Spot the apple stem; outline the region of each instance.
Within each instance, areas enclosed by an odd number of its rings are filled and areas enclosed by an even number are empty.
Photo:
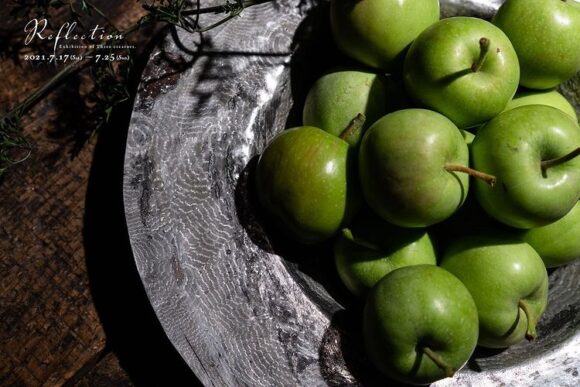
[[[360,113],[352,119],[350,123],[345,130],[341,133],[339,137],[348,143],[352,146],[357,146],[360,140],[361,135],[362,131],[366,118],[364,114]]]
[[[518,305],[522,310],[526,316],[528,322],[525,337],[528,341],[532,341],[537,337],[536,328],[537,323],[536,319],[532,314],[526,302],[522,300],[518,301]]]
[[[446,171],[451,172],[462,172],[479,179],[487,183],[493,188],[495,185],[497,180],[495,176],[482,172],[476,170],[460,164],[447,163],[444,167]]]
[[[443,360],[440,355],[436,353],[428,347],[422,347],[421,349],[425,355],[426,355],[441,369],[445,372],[446,377],[451,377],[455,374],[455,370],[445,362],[444,358]]]
[[[541,162],[541,168],[544,173],[547,169],[551,167],[556,166],[563,163],[573,159],[574,158],[580,155],[580,147],[578,148],[577,148],[571,152],[561,157],[555,159],[547,160]]]
[[[381,247],[371,242],[362,239],[356,238],[355,238],[350,229],[346,228],[344,228],[343,230],[342,228],[342,233],[343,237],[344,237],[353,243],[354,243],[362,247],[364,247],[372,250],[379,251],[381,250]]]
[[[486,58],[489,51],[490,44],[490,40],[487,38],[483,37],[479,40],[480,50],[480,55],[477,61],[471,66],[471,70],[474,72],[478,72],[480,70],[484,63]]]

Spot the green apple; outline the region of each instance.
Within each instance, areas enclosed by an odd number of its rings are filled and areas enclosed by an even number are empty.
[[[262,207],[271,219],[273,225],[278,226],[291,237],[303,243],[316,243],[329,238],[344,226],[357,209],[360,201],[356,174],[356,169],[351,166],[353,160],[347,142],[318,128],[305,126],[286,130],[277,136],[267,147],[259,159],[256,171],[257,196]]]
[[[396,227],[384,221],[370,211],[365,211],[358,216],[353,224],[343,230],[336,238],[334,244],[334,254],[336,267],[341,280],[352,293],[358,296],[365,296],[372,287],[388,273],[400,267],[421,264],[429,264],[436,265],[436,259],[435,250],[431,238],[425,229],[413,229]]]
[[[369,126],[386,113],[387,102],[385,86],[377,74],[369,71],[350,69],[334,69],[317,80],[307,95],[303,111],[303,125],[317,127],[339,137],[357,114],[361,113],[366,116],[365,126]],[[359,143],[357,138],[354,143]]]
[[[457,239],[447,250],[442,259],[440,266],[453,274],[463,282],[473,297],[477,306],[480,326],[479,345],[491,348],[504,348],[519,342],[526,338],[530,340],[536,337],[536,323],[546,308],[548,291],[548,278],[546,269],[540,257],[532,247],[516,238],[496,235],[490,233]]]
[[[570,116],[555,108],[542,105],[528,105],[504,112],[479,129],[471,147],[474,168],[495,176],[498,184],[493,188],[475,181],[475,190],[479,203],[492,216],[501,222],[513,227],[526,229],[542,226],[557,220],[570,211],[580,197],[580,157],[576,157],[580,148],[580,127]]]
[[[548,268],[560,266],[573,261],[580,257],[580,202],[575,205],[571,211],[562,218],[551,224],[541,227],[525,231],[522,236],[523,240],[532,246],[538,253]]]
[[[546,89],[555,87],[573,76],[580,70],[580,3],[574,0],[507,0],[499,9],[492,22],[506,33],[515,48],[520,62],[521,70],[520,84],[526,87],[534,89]]]
[[[437,266],[429,265],[417,265],[400,268],[386,275],[371,291],[366,301],[363,318],[363,332],[364,342],[369,358],[378,369],[392,378],[406,383],[417,384],[427,384],[451,376],[465,364],[474,351],[478,337],[478,315],[474,301],[465,286],[453,275]]]
[[[371,126],[363,138],[359,152],[359,172],[363,194],[370,207],[386,221],[402,227],[425,227],[444,220],[450,216],[461,206],[467,195],[469,184],[468,175],[464,173],[468,170],[468,148],[465,140],[458,128],[444,116],[433,111],[421,109],[405,109],[388,114]]]
[[[571,116],[576,122],[578,119],[575,110],[565,97],[555,90],[540,91],[534,90],[527,90],[516,93],[513,99],[509,102],[504,111],[511,110],[517,107],[521,106],[537,104],[551,106],[561,110]]]
[[[481,19],[466,17],[456,17],[442,20],[423,31],[412,45],[405,59],[404,68],[404,80],[409,94],[419,103],[443,114],[453,121],[460,129],[476,126],[492,118],[501,112],[516,92],[519,80],[519,68],[517,56],[509,40],[502,31],[490,23]]]
[[[330,18],[333,37],[339,49],[349,56],[364,64],[375,68],[390,69],[396,67],[396,63],[401,60],[407,47],[424,29],[439,20],[439,0],[434,0],[331,0]]]

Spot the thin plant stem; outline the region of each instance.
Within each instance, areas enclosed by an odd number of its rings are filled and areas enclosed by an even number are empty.
[[[97,7],[89,1],[88,0],[84,0],[85,4],[99,15],[117,31],[119,31],[120,30],[112,20],[104,13]]]
[[[549,160],[545,160],[541,162],[541,168],[544,173],[548,168],[550,168],[556,166],[571,160],[578,156],[580,156],[580,147],[575,149],[569,153],[561,157],[554,159]]]
[[[497,180],[496,177],[480,171],[475,170],[466,166],[459,164],[447,163],[444,168],[447,172],[462,172],[479,179],[483,181],[489,185],[493,188],[496,184]]]

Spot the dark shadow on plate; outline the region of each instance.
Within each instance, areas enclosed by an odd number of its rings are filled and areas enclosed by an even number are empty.
[[[280,58],[276,61],[271,61],[271,67],[284,62],[289,54],[288,52],[274,53],[267,53],[247,51],[220,51],[213,48],[211,41],[208,41],[199,53],[199,57],[204,59],[195,87],[192,90],[192,94],[195,95],[197,101],[193,107],[194,115],[203,114],[208,110],[217,110],[218,106],[211,106],[209,103],[213,94],[231,94],[230,102],[249,100],[255,100],[255,90],[249,90],[245,88],[237,88],[230,92],[222,93],[223,88],[231,88],[235,83],[233,80],[239,76],[237,70],[234,66],[234,60],[243,57],[261,57]]]
[[[352,302],[352,297],[341,283],[334,269],[331,242],[315,245],[301,245],[285,237],[260,211],[256,198],[253,177],[258,155],[246,165],[237,182],[235,196],[236,208],[239,221],[255,244],[265,251],[283,257],[290,272],[321,309],[331,313],[337,310],[338,304],[319,294],[318,285],[322,286],[337,302],[348,304]],[[337,50],[332,40],[328,17],[329,3],[322,3],[310,10],[296,31],[292,45],[293,53],[290,66],[292,96],[294,103],[286,122],[286,128],[301,125],[303,104],[306,95],[312,84],[328,69],[350,63]]]
[[[255,170],[259,156],[254,156],[239,175],[235,191],[235,201],[238,220],[253,243],[265,252],[274,253],[283,258],[288,270],[312,301],[331,318],[331,324],[324,336],[319,349],[319,363],[326,382],[332,386],[365,385],[388,386],[399,386],[400,384],[388,381],[373,368],[364,354],[362,344],[360,321],[362,314],[362,302],[350,294],[340,280],[335,268],[331,241],[315,245],[302,245],[287,238],[261,210],[257,199],[254,177]],[[347,67],[355,65],[338,52],[332,39],[328,17],[329,3],[323,3],[309,11],[294,36],[292,58],[290,63],[291,91],[294,103],[286,121],[286,128],[302,125],[302,113],[304,101],[311,86],[319,77],[330,69],[338,66]],[[331,298],[323,294],[325,291]]]
[[[243,227],[246,233],[253,243],[262,250],[269,253],[274,253],[274,250],[263,225],[258,216],[258,207],[256,197],[254,182],[254,174],[259,156],[254,156],[243,169],[239,176],[235,190],[235,198],[236,211],[239,222]]]
[[[493,348],[486,348],[478,346],[475,351],[471,357],[468,361],[466,365],[470,370],[477,372],[482,372],[482,369],[479,364],[478,360],[487,358],[495,356],[505,351],[508,348],[491,349]]]
[[[303,288],[311,299],[324,311],[331,313],[337,309],[337,303],[329,301],[327,297],[321,295],[317,285],[320,285],[342,305],[352,304],[354,299],[342,284],[334,268],[331,242],[315,245],[303,245],[287,238],[267,217],[260,208],[257,198],[254,177],[258,156],[254,156],[239,175],[235,190],[235,203],[238,220],[253,243],[265,252],[274,253],[284,258],[288,271]]]
[[[280,58],[278,62],[272,61],[272,66],[285,62],[291,52],[269,52],[234,50],[223,50],[215,46],[214,42],[211,37],[200,33],[193,35],[193,39],[189,42],[184,42],[177,32],[176,27],[171,27],[170,32],[173,41],[181,52],[179,55],[164,49],[159,56],[156,68],[161,65],[165,66],[173,64],[178,66],[173,66],[180,75],[182,68],[189,68],[198,63],[196,81],[191,90],[191,94],[195,97],[192,106],[193,115],[203,115],[210,111],[218,110],[218,106],[209,103],[215,94],[220,94],[223,88],[229,88],[236,82],[230,82],[239,76],[234,62],[244,57]],[[255,95],[251,95],[243,88],[238,88],[227,103],[233,103],[237,100],[255,100]],[[170,70],[165,77],[175,77],[174,84],[177,80],[175,73]]]
[[[123,197],[123,177],[124,157],[128,126],[132,110],[132,101],[128,101],[114,113],[109,124],[102,129],[95,148],[86,197],[83,236],[90,287],[95,306],[107,337],[107,348],[117,355],[122,367],[136,386],[202,386],[168,339],[147,297],[133,258],[124,214]],[[140,58],[130,88],[135,91],[150,50],[146,51]]]
[[[361,301],[358,304],[334,314],[330,325],[323,336],[319,351],[319,361],[324,380],[331,387],[347,386],[390,387],[404,387],[409,385],[390,379],[374,368],[367,356],[363,345],[362,324],[363,305]]]
[[[139,110],[147,110],[153,107],[153,103],[158,95],[167,91],[176,85],[182,73],[192,66],[198,56],[188,50],[180,43],[175,39],[178,39],[174,27],[167,27],[158,33],[159,36],[164,36],[169,33],[178,47],[183,47],[182,51],[178,54],[172,52],[166,49],[166,45],[169,44],[170,40],[159,42],[159,51],[154,55],[149,58],[149,65],[144,69],[140,81],[139,88],[140,104],[134,107]],[[202,37],[198,46],[205,43]]]
[[[553,335],[557,332],[560,332],[566,325],[574,322],[579,320],[579,315],[580,309],[575,305],[569,305],[557,313],[549,320],[545,318],[540,320],[538,324],[537,329],[538,337],[541,337],[549,335]]]

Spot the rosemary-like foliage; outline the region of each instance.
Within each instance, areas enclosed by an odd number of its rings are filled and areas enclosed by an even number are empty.
[[[97,63],[88,60],[69,63],[58,73],[11,110],[0,116],[0,178],[8,168],[27,159],[33,149],[33,144],[22,134],[22,119],[33,106],[66,81],[70,76],[91,65],[93,80],[95,86],[89,98],[94,107],[95,114],[88,118],[92,128],[87,138],[108,122],[113,111],[117,106],[131,97],[127,86],[128,76],[134,63],[130,61],[118,65],[105,61]],[[269,0],[244,1],[240,0],[226,0],[223,5],[201,8],[201,0],[161,0],[145,1],[143,8],[148,12],[139,21],[125,30],[119,31],[107,15],[88,0],[12,0],[13,4],[11,14],[16,17],[37,16],[47,15],[52,8],[68,7],[70,18],[83,28],[83,17],[98,14],[106,23],[107,33],[119,33],[126,38],[143,26],[158,23],[173,25],[191,33],[201,33],[219,26],[237,16],[246,8]],[[200,22],[200,14],[223,14],[223,17],[205,27]],[[97,50],[90,50],[85,56],[94,54]]]

